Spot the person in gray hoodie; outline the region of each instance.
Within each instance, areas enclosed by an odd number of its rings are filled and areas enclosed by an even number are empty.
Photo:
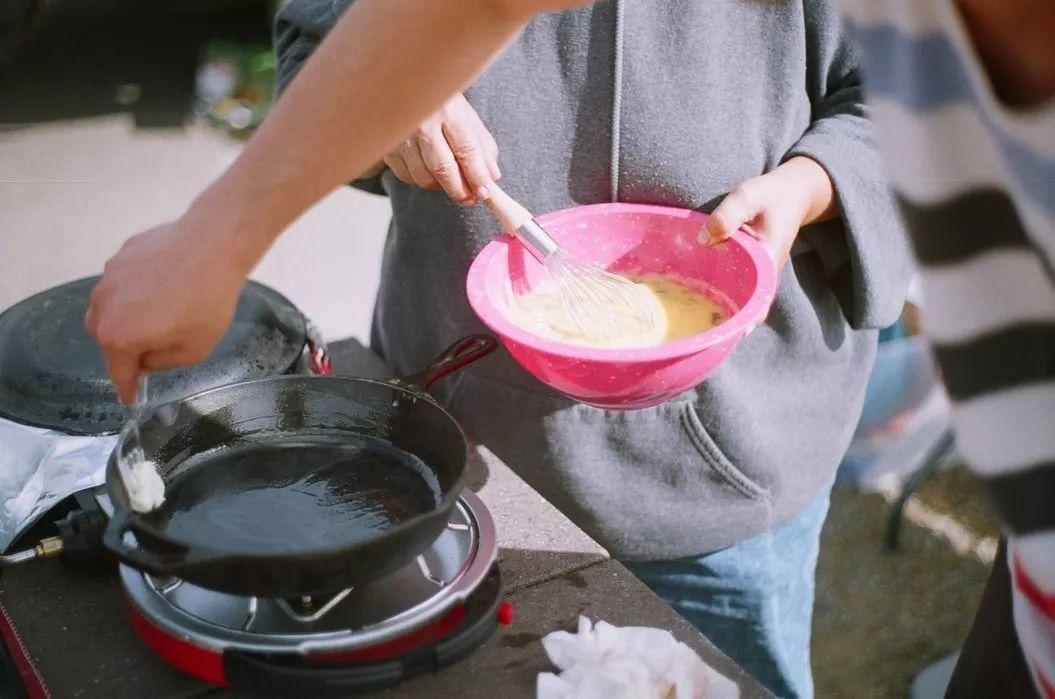
[[[809,640],[818,542],[834,474],[859,417],[879,329],[897,320],[912,268],[871,137],[857,72],[857,59],[832,7],[818,0],[738,0],[729,2],[608,0],[589,7],[539,16],[469,90],[427,121],[357,187],[390,196],[393,216],[385,248],[371,343],[398,373],[420,366],[456,336],[482,331],[462,292],[468,265],[499,229],[484,206],[473,206],[499,176],[506,191],[536,213],[604,201],[641,202],[716,211],[707,235],[716,240],[743,223],[758,232],[782,266],[778,294],[765,325],[748,336],[713,377],[662,406],[633,412],[609,412],[575,403],[542,385],[505,356],[482,362],[443,391],[443,400],[472,433],[777,695],[810,697]],[[280,10],[276,31],[280,87],[285,86],[348,5],[348,0],[291,0]]]

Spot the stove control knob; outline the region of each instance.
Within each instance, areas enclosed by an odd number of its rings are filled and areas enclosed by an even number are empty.
[[[515,615],[515,608],[513,604],[504,600],[499,605],[497,612],[498,623],[503,626],[509,626],[513,623]]]

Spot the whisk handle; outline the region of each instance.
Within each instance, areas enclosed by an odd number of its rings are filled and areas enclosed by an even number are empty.
[[[515,231],[515,235],[539,262],[544,262],[559,250],[559,246],[556,242],[535,220],[531,219]]]
[[[484,201],[487,205],[510,233],[514,233],[522,226],[533,218],[530,212],[506,193],[497,185],[491,185],[490,190],[490,196]]]
[[[553,239],[534,219],[528,210],[510,197],[495,184],[491,189],[491,195],[485,202],[503,224],[508,232],[517,237],[539,261],[544,261],[555,253],[559,248],[558,244]]]

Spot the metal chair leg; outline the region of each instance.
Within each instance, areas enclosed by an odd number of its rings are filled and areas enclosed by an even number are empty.
[[[945,430],[937,442],[929,449],[921,467],[911,474],[904,484],[900,494],[893,505],[886,532],[885,543],[887,549],[892,551],[898,549],[903,510],[908,498],[918,491],[925,479],[936,470],[941,461],[951,450],[954,444],[954,437],[951,428]]]

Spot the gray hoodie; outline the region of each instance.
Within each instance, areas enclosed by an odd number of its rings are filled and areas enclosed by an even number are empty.
[[[814,0],[609,0],[580,10],[538,17],[466,94],[498,142],[505,190],[536,213],[611,200],[711,209],[736,184],[802,154],[817,160],[832,177],[844,219],[804,229],[781,278],[778,296],[765,324],[748,337],[710,380],[659,407],[633,412],[608,412],[575,403],[546,388],[505,355],[484,361],[445,387],[442,397],[468,430],[619,558],[658,559],[701,554],[734,544],[790,519],[830,481],[857,422],[880,328],[898,319],[911,266],[866,121],[854,51],[829,4]],[[372,342],[397,372],[413,372],[458,336],[483,330],[466,302],[463,283],[472,258],[499,230],[486,207],[459,208],[440,193],[405,185],[388,172],[359,186],[390,196],[394,214],[385,248]],[[347,0],[291,0],[280,13],[276,33],[281,85],[285,85],[347,4]]]

